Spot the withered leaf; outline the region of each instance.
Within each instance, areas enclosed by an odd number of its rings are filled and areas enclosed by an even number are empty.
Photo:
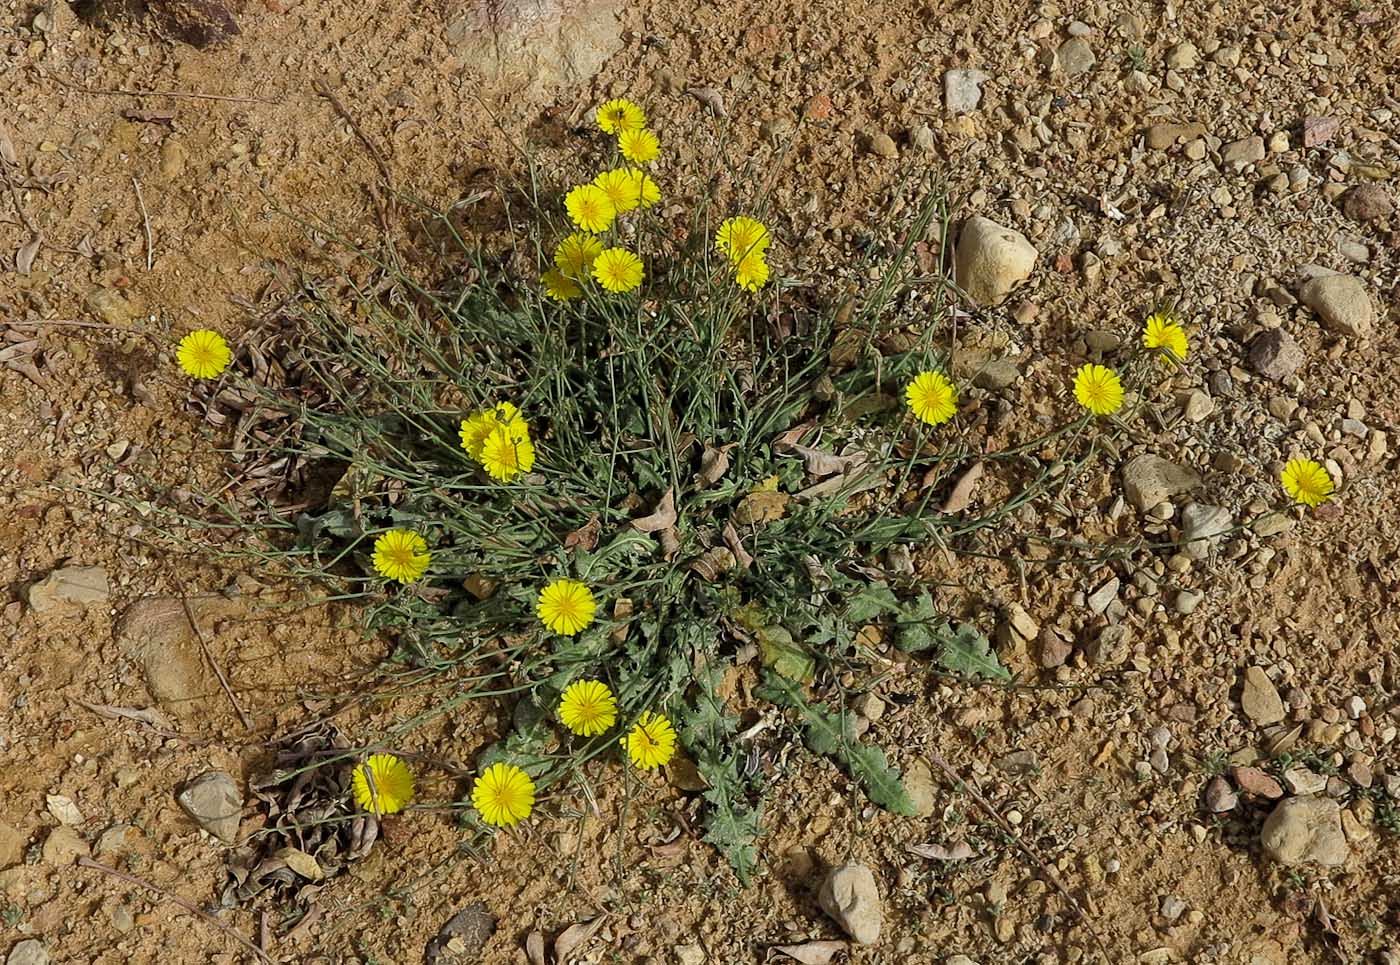
[[[708,582],[715,582],[720,575],[734,568],[737,562],[735,555],[729,548],[722,546],[717,546],[711,548],[691,563],[689,569]]]
[[[733,554],[737,564],[742,570],[748,570],[754,562],[752,555],[747,552],[737,531],[732,521],[726,521],[722,533],[722,538],[725,544]]]
[[[722,96],[716,89],[708,87],[690,87],[685,92],[694,98],[716,117],[728,117]]]
[[[954,514],[964,511],[970,503],[976,486],[984,472],[984,463],[979,460],[966,470],[956,481],[941,508],[941,512],[945,514]]]
[[[448,949],[449,942],[453,942],[453,950],[460,955],[471,955],[481,952],[497,928],[497,918],[488,911],[484,902],[478,901],[465,907],[450,918],[435,937],[426,944],[423,958],[425,965],[433,965]]]
[[[730,444],[716,448],[706,445],[702,454],[700,468],[696,478],[697,486],[701,488],[711,486],[724,476],[728,469],[730,464],[727,452],[734,444]]]
[[[869,460],[865,452],[839,456],[822,450],[799,444],[793,443],[785,446],[779,451],[800,456],[808,473],[819,478],[850,471],[864,465]]]
[[[797,944],[769,946],[765,960],[772,961],[780,957],[793,960],[805,965],[828,965],[839,954],[848,950],[847,942],[826,940],[818,940]]]
[[[649,534],[671,528],[677,520],[677,515],[674,503],[674,494],[672,488],[668,488],[652,513],[646,516],[633,520],[631,526],[640,533]]]
[[[312,881],[321,881],[324,877],[324,873],[315,857],[296,848],[286,847],[275,852],[274,856],[282,861],[293,871],[299,875]]]
[[[15,263],[17,272],[22,275],[29,275],[42,243],[41,236],[36,235],[18,250],[15,257]]]
[[[605,918],[601,915],[590,920],[573,924],[564,930],[554,941],[554,954],[556,965],[565,965],[572,954],[586,943],[601,927]]]
[[[737,505],[732,515],[732,522],[740,526],[779,520],[785,516],[787,505],[791,497],[786,493],[767,490],[761,490],[747,495]]]
[[[100,716],[111,719],[132,719],[159,729],[169,730],[173,729],[171,722],[157,710],[148,708],[135,708],[102,704],[93,704],[78,700],[77,703]]]
[[[0,159],[9,164],[14,165],[18,165],[18,158],[12,141],[7,131],[3,125],[0,125]]]
[[[565,537],[564,544],[566,549],[577,547],[586,552],[592,551],[597,546],[601,529],[601,522],[599,514],[594,512],[584,525],[571,532]]]
[[[906,848],[908,852],[917,856],[934,860],[947,861],[965,860],[974,856],[974,851],[966,841],[959,840],[950,845],[931,843],[911,845]]]
[[[547,965],[545,954],[544,936],[539,930],[529,932],[525,944],[525,949],[530,965]]]

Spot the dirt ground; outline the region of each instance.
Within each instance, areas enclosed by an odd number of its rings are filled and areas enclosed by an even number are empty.
[[[626,790],[601,769],[591,787],[562,792],[480,858],[461,852],[454,814],[424,810],[390,823],[386,842],[320,891],[311,921],[289,904],[219,911],[222,925],[251,941],[265,928],[268,955],[285,962],[413,963],[453,913],[480,900],[498,925],[479,951],[450,944],[439,961],[526,962],[526,936],[598,920],[574,962],[761,963],[771,945],[844,937],[814,894],[827,868],[852,859],[874,870],[885,912],[881,942],[844,951],[853,963],[1210,962],[1252,964],[1400,962],[1400,567],[1394,441],[1400,397],[1395,330],[1400,318],[1400,13],[1382,1],[1058,3],[910,0],[564,4],[510,7],[483,33],[471,9],[405,3],[249,2],[234,42],[205,52],[168,42],[141,24],[102,30],[77,20],[65,3],[7,2],[0,30],[0,124],[16,155],[0,213],[0,744],[0,952],[32,964],[36,938],[52,962],[251,962],[230,934],[134,884],[73,861],[83,854],[210,908],[226,884],[225,845],[192,824],[174,798],[183,782],[212,769],[243,779],[265,768],[267,740],[312,720],[385,654],[346,607],[305,602],[264,573],[155,538],[146,515],[102,494],[140,498],[144,477],[173,488],[219,488],[225,469],[173,363],[173,338],[196,326],[241,333],[285,267],[314,273],[326,254],[283,211],[290,208],[373,239],[385,182],[446,207],[520,170],[520,143],[562,166],[591,106],[622,93],[648,106],[669,153],[658,169],[669,184],[697,183],[714,169],[720,123],[702,103],[717,93],[729,116],[726,156],[771,174],[779,272],[833,296],[854,252],[890,237],[900,179],[931,170],[947,179],[960,219],[977,213],[1022,232],[1040,253],[1033,274],[1004,305],[971,311],[968,337],[1014,361],[1017,378],[983,396],[1016,420],[1037,420],[1063,391],[1064,370],[1131,337],[1159,299],[1175,299],[1193,334],[1193,364],[1164,382],[1131,444],[1089,485],[1023,522],[1065,539],[1180,539],[1181,504],[1164,520],[1123,504],[1122,462],[1151,451],[1197,469],[1205,483],[1189,500],[1224,508],[1238,525],[1200,560],[1167,546],[1114,562],[1008,567],[929,554],[923,564],[960,588],[1021,684],[979,687],[896,666],[861,704],[873,739],[915,774],[931,748],[945,757],[1042,860],[1029,860],[954,781],[924,777],[925,816],[907,820],[875,810],[837,768],[795,754],[773,784],[761,874],[748,890],[685,827],[695,801],[658,778]],[[1342,806],[1342,863],[1284,866],[1264,853],[1259,830],[1273,806],[1247,765]],[[1359,277],[1376,312],[1369,335],[1341,336],[1295,298],[1307,264]],[[1271,526],[1280,463],[1294,454],[1326,459],[1343,481],[1334,504]],[[461,708],[406,736],[404,750],[469,762],[510,710]],[[336,720],[345,731],[368,734],[425,706],[424,694],[352,708]],[[1254,337],[1278,328],[1298,343],[1297,371],[1271,378],[1250,357]],[[109,582],[66,602],[35,586],[60,567],[101,567]],[[1059,664],[1013,630],[1012,606],[1078,643]],[[944,77],[951,68],[985,71],[979,104],[950,111]],[[1086,645],[1106,624],[1130,628],[1120,659],[1091,661]],[[1246,671],[1259,667],[1282,702],[1274,715],[1243,698]],[[460,801],[465,782],[427,776],[423,800]],[[967,840],[972,856],[947,862],[907,850]],[[157,723],[101,715],[88,706],[158,709]],[[226,671],[243,723],[200,648]],[[260,821],[249,802],[241,835]]]

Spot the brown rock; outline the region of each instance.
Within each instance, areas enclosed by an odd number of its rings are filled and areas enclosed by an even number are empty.
[[[79,856],[86,857],[90,855],[90,847],[75,830],[67,826],[60,826],[53,829],[45,840],[42,849],[42,856],[45,863],[57,867],[62,867],[72,864]]]
[[[899,154],[897,146],[891,137],[883,132],[877,132],[867,136],[867,150],[872,154],[883,158],[896,159]]]
[[[1236,766],[1231,768],[1231,777],[1240,790],[1251,795],[1271,800],[1275,800],[1282,797],[1284,792],[1280,783],[1270,775],[1258,768],[1247,766]]]
[[[818,93],[809,98],[804,104],[802,112],[804,119],[812,121],[823,121],[829,119],[833,112],[833,106],[830,96],[825,93]]]
[[[1210,813],[1224,813],[1232,810],[1238,805],[1238,797],[1227,781],[1222,777],[1216,776],[1207,785],[1203,792],[1202,803],[1205,810]]]
[[[1064,639],[1055,628],[1047,626],[1041,629],[1038,637],[1041,667],[1045,669],[1052,669],[1063,665],[1068,659],[1072,651],[1072,643]]]
[[[0,871],[19,864],[24,859],[24,852],[28,839],[28,835],[8,823],[0,822]]]
[[[1304,148],[1318,146],[1330,140],[1340,127],[1340,118],[1333,116],[1310,116],[1304,118],[1302,124],[1303,144]]]
[[[1263,331],[1249,344],[1248,361],[1253,370],[1264,377],[1281,382],[1292,376],[1305,360],[1304,352],[1291,336],[1281,328]]]
[[[1285,718],[1285,708],[1276,688],[1263,669],[1257,666],[1248,668],[1245,672],[1241,700],[1242,707],[1246,716],[1257,725],[1264,726],[1277,723]]]
[[[1350,188],[1341,198],[1343,212],[1351,219],[1358,222],[1367,222],[1388,219],[1394,211],[1394,204],[1390,196],[1382,186],[1374,183],[1363,183]]]
[[[1151,125],[1146,132],[1146,143],[1149,148],[1155,150],[1165,150],[1178,143],[1199,138],[1206,134],[1205,125],[1197,123],[1187,124],[1164,124]]]
[[[117,629],[118,646],[124,654],[143,668],[148,690],[165,709],[178,713],[191,713],[199,710],[205,696],[218,692],[218,684],[203,657],[180,599],[154,597],[139,601],[127,609]],[[244,612],[240,604],[220,596],[203,596],[189,599],[190,607],[206,636],[212,640],[211,630],[215,622]]]

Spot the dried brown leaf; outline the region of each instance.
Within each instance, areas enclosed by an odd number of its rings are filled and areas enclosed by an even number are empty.
[[[77,703],[102,717],[110,719],[130,719],[147,724],[158,729],[173,730],[173,724],[157,710],[148,708],[137,708],[100,704],[92,704],[78,699]]]
[[[647,516],[633,520],[631,525],[639,532],[648,534],[668,529],[674,526],[677,519],[673,489],[668,488],[652,513]]]
[[[296,848],[286,847],[277,851],[274,856],[282,861],[293,871],[300,876],[312,881],[320,881],[326,876],[315,857]]]
[[[680,542],[678,533],[674,527],[668,527],[657,534],[661,545],[663,560],[670,561],[680,552]]]
[[[748,494],[736,506],[731,518],[733,523],[740,526],[779,520],[786,516],[786,507],[791,497],[785,493],[768,490],[762,490]]]
[[[964,511],[970,504],[974,490],[984,473],[984,463],[979,460],[966,470],[956,481],[941,508],[941,512],[945,514],[954,514]]]
[[[13,143],[6,128],[0,124],[0,159],[11,165],[18,165],[18,158]]]
[[[525,944],[525,949],[530,965],[547,965],[545,954],[545,946],[543,934],[537,930],[529,932]]]
[[[808,473],[818,478],[822,478],[840,473],[845,473],[865,465],[868,460],[866,453],[857,453],[839,456],[822,450],[800,444],[792,443],[781,447],[775,446],[775,450],[785,454],[791,454],[800,456]]]
[[[974,856],[975,852],[966,841],[959,840],[950,845],[931,843],[912,845],[907,846],[908,852],[917,856],[933,860],[950,861],[965,860]]]
[[[704,488],[713,485],[727,472],[730,464],[727,453],[734,445],[729,444],[724,446],[716,448],[706,445],[702,454],[700,468],[696,477],[697,487]]]
[[[755,559],[747,552],[735,527],[731,521],[726,521],[722,533],[722,538],[725,544],[734,555],[737,565],[743,570],[749,570]]]
[[[688,87],[686,93],[693,97],[702,105],[710,111],[712,115],[719,117],[728,117],[722,96],[716,89],[708,87]]]
[[[42,243],[42,237],[36,234],[30,241],[17,250],[15,262],[17,272],[22,275],[29,275]]]
[[[496,930],[498,919],[488,911],[484,902],[478,901],[467,906],[452,916],[444,925],[438,934],[425,947],[423,959],[425,965],[433,965],[449,948],[449,941],[457,957],[474,956],[480,953]]]
[[[571,955],[589,941],[601,927],[605,917],[601,915],[590,920],[576,923],[565,929],[555,940],[553,949],[556,965],[565,965]]]
[[[578,547],[585,552],[592,551],[597,545],[601,530],[601,518],[595,511],[584,525],[571,532],[565,538],[564,543],[565,549]]]
[[[829,965],[837,955],[848,950],[848,943],[831,940],[817,940],[798,944],[769,946],[766,956],[766,961],[772,961],[779,957],[791,959],[805,965]]]
[[[714,582],[723,574],[734,568],[737,562],[735,555],[729,548],[722,546],[717,546],[711,548],[692,562],[689,566],[690,570],[708,582]]]

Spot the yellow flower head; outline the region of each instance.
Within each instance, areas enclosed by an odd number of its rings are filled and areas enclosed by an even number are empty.
[[[1287,463],[1281,475],[1281,482],[1288,495],[1298,503],[1310,507],[1316,507],[1328,501],[1335,492],[1335,484],[1329,472],[1321,465],[1314,460],[1300,458],[1291,460]]]
[[[1164,361],[1184,361],[1188,353],[1189,345],[1186,333],[1178,321],[1168,312],[1156,312],[1148,317],[1143,332],[1143,344],[1145,348],[1162,350],[1164,354]]]
[[[576,635],[592,623],[596,610],[596,602],[589,588],[581,582],[569,579],[558,579],[549,584],[540,591],[537,601],[537,614],[546,627],[555,632],[569,636]]]
[[[617,701],[606,684],[595,680],[580,680],[569,685],[563,693],[558,710],[560,719],[571,732],[580,736],[591,737],[601,734],[610,728],[616,720]]]
[[[637,208],[641,202],[642,185],[629,168],[617,168],[599,173],[592,183],[603,190],[618,213],[623,213]]]
[[[633,728],[620,741],[634,765],[642,769],[653,769],[667,764],[675,753],[677,736],[672,723],[664,716],[647,711],[642,713]]]
[[[376,539],[373,550],[372,559],[375,570],[386,579],[406,584],[416,581],[423,576],[430,562],[431,556],[423,537],[412,530],[396,529],[385,532]]]
[[[546,295],[550,298],[562,303],[578,297],[582,294],[582,290],[577,281],[563,274],[557,269],[549,269],[541,277],[541,281],[544,286]]]
[[[182,369],[192,377],[200,379],[213,379],[223,373],[232,360],[231,351],[225,339],[215,331],[202,329],[191,332],[182,338],[177,350],[177,360]]]
[[[766,226],[758,220],[744,216],[740,216],[724,220],[717,230],[715,243],[717,248],[729,257],[732,262],[737,263],[752,253],[764,254],[769,246],[770,236]]]
[[[474,461],[482,462],[483,450],[487,438],[497,427],[506,427],[515,440],[529,440],[529,423],[521,416],[517,407],[508,402],[502,402],[490,408],[478,411],[462,421],[459,433],[462,447]]]
[[[603,132],[611,134],[620,134],[622,131],[644,127],[646,122],[644,111],[637,104],[625,99],[613,99],[603,104],[597,111],[597,124]]]
[[[659,156],[659,140],[655,133],[644,127],[625,129],[618,134],[619,149],[626,160],[638,164],[649,163]]]
[[[532,813],[535,797],[535,785],[524,770],[512,764],[497,763],[489,766],[475,781],[472,792],[472,803],[486,823],[495,826],[510,826],[526,818]]]
[[[592,270],[594,276],[603,287],[614,293],[623,293],[637,288],[642,282],[644,275],[643,263],[639,257],[625,248],[613,247],[603,251],[593,263]]]
[[[554,263],[565,277],[580,281],[588,277],[593,262],[603,249],[602,242],[596,237],[586,232],[575,232],[562,239],[554,252]]]
[[[359,807],[376,815],[394,814],[402,810],[414,795],[414,777],[408,766],[396,756],[388,754],[374,754],[355,768],[352,779],[354,798]]]
[[[957,410],[957,389],[942,373],[935,371],[925,371],[918,374],[907,387],[905,395],[907,405],[918,419],[930,425],[938,425],[952,418]]]
[[[480,462],[492,478],[500,482],[510,482],[522,473],[528,473],[533,469],[535,458],[535,449],[527,433],[521,433],[509,426],[498,425],[489,432],[482,443]]]
[[[1094,415],[1105,416],[1113,414],[1123,405],[1124,393],[1119,377],[1112,369],[1096,364],[1086,364],[1077,371],[1074,383],[1074,390],[1076,398],[1081,405]]]
[[[762,252],[752,250],[747,256],[740,258],[735,267],[735,279],[737,284],[745,290],[755,292],[767,282],[769,277],[769,268]]]
[[[605,192],[595,184],[575,186],[566,194],[565,203],[568,214],[576,225],[583,230],[594,233],[605,231],[614,222],[616,210]]]
[[[661,196],[659,188],[655,181],[640,169],[636,168],[628,168],[627,171],[637,184],[637,188],[641,207],[647,208],[660,201]]]

